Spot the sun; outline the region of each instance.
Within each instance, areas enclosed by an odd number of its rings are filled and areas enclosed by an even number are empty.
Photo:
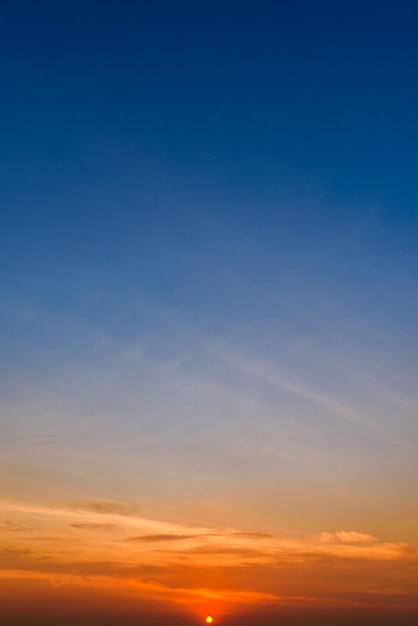
[[[212,616],[207,616],[205,619],[206,624],[212,624],[213,622],[214,621]]]

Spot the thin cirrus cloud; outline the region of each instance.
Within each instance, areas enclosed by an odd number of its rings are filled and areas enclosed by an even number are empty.
[[[321,542],[328,543],[340,542],[345,543],[363,543],[374,542],[378,541],[377,538],[370,534],[366,533],[361,533],[353,531],[337,531],[333,533],[325,532],[320,533],[316,536],[317,540]]]
[[[318,502],[328,490],[328,503],[312,532],[319,532],[326,524],[335,497],[346,497],[349,512],[351,495],[367,500],[367,472],[379,472],[375,493],[389,492],[391,481],[411,482],[412,470],[416,465],[414,420],[415,398],[403,392],[400,403],[396,383],[387,384],[387,376],[349,377],[345,394],[337,383],[352,366],[350,360],[332,352],[325,357],[318,337],[319,375],[312,366],[312,345],[298,345],[299,368],[290,367],[289,353],[268,358],[229,344],[225,337],[195,331],[184,336],[180,331],[162,354],[146,346],[133,349],[111,337],[104,341],[108,356],[100,363],[80,360],[64,363],[53,372],[21,376],[13,385],[21,391],[6,393],[3,400],[4,432],[1,463],[9,477],[4,491],[13,497],[13,483],[22,496],[39,487],[42,502],[53,492],[56,498],[61,490],[71,498],[95,493],[100,480],[100,497],[111,499],[123,497],[132,502],[138,492],[144,501],[166,501],[169,509],[177,496],[181,500],[176,508],[184,508],[189,516],[204,490],[213,513],[234,497],[239,513],[226,516],[226,522],[237,523],[240,515],[247,515],[251,523],[256,505],[262,524],[272,517],[270,510],[279,496],[281,505],[275,526],[285,525],[289,510],[298,529],[306,511],[291,512],[296,500],[306,502],[306,484],[316,480]],[[381,528],[374,528],[378,513],[371,519],[351,519],[351,524],[366,526],[381,536]],[[379,517],[379,524],[399,514],[395,505],[388,517]],[[116,466],[121,477],[117,488],[113,487]],[[405,464],[399,464],[396,459],[401,452]],[[341,526],[345,519],[330,522]],[[265,496],[261,505],[257,494]]]

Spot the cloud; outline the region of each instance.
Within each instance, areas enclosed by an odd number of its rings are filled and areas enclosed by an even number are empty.
[[[35,531],[40,529],[40,527],[31,525],[32,524],[18,522],[9,520],[4,520],[0,526],[1,529],[10,532],[26,532],[24,533]]]
[[[117,527],[115,526],[117,525],[110,523],[74,523],[69,525],[74,528],[76,528],[82,530],[111,530]]]
[[[22,597],[41,595],[47,602],[51,588],[61,590],[64,595],[83,593],[132,601],[171,602],[185,604],[197,604],[208,601],[238,604],[265,603],[322,605],[333,603],[367,605],[372,606],[386,602],[412,604],[418,565],[418,547],[407,544],[382,542],[370,534],[347,530],[320,533],[314,536],[293,532],[276,534],[236,527],[203,526],[163,521],[128,514],[123,505],[109,508],[85,506],[49,507],[17,502],[0,502],[0,515],[10,523],[0,528],[0,543],[5,547],[0,553],[0,577],[8,589],[22,589]],[[37,529],[26,533],[9,532],[8,526]]]
[[[272,536],[274,535],[268,533],[262,532],[249,532],[239,531],[231,534],[231,536],[245,538],[255,538],[266,539],[274,537]]]
[[[167,534],[158,534],[154,535],[147,535],[127,538],[127,542],[150,543],[168,542],[177,541],[182,541],[190,539],[194,539],[200,536],[191,534],[187,535]]]
[[[96,501],[94,502],[90,502],[80,503],[79,508],[83,510],[90,510],[100,514],[113,514],[127,516],[131,515],[135,515],[138,511],[138,507],[131,505],[123,504],[118,502],[102,501]]]
[[[315,536],[316,540],[321,543],[365,543],[376,542],[379,540],[371,534],[364,533],[360,533],[355,531],[337,531],[335,532],[322,532]]]
[[[313,388],[292,373],[284,371],[267,362],[257,359],[251,359],[243,355],[231,354],[225,356],[235,367],[265,381],[301,397],[308,400],[311,400],[320,406],[330,411],[336,416],[353,423],[373,428],[383,434],[388,435],[381,424],[366,414],[336,399],[330,395],[321,392]]]

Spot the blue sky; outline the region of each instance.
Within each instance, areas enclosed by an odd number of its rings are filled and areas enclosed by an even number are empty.
[[[0,196],[2,432],[0,447],[6,497],[17,500],[56,503],[99,499],[140,504],[149,515],[174,522],[319,533],[357,532],[401,542],[417,542],[415,493],[417,429],[417,192],[418,98],[416,25],[418,6],[415,2],[364,2],[221,3],[41,2],[5,2],[0,32],[2,63],[1,97]]]

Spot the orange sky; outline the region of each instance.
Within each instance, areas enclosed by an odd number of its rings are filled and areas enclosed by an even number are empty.
[[[262,606],[269,612],[299,608],[379,609],[418,610],[416,587],[418,563],[418,547],[407,543],[385,541],[369,534],[347,529],[313,534],[285,531],[275,533],[243,527],[207,527],[169,522],[145,517],[131,507],[105,502],[63,504],[59,507],[7,500],[0,504],[1,582],[2,598],[9,597],[36,607],[34,611],[53,605],[65,607],[76,601],[78,606],[128,610],[134,615],[143,613],[145,608],[164,609],[172,614],[182,614],[196,623],[208,613],[226,622],[235,615]]]

